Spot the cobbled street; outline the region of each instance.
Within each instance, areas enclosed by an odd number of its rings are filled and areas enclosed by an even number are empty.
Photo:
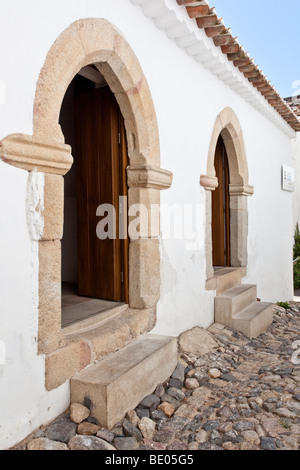
[[[195,450],[300,450],[300,303],[290,301],[290,309],[274,306],[274,321],[267,331],[255,339],[251,340],[219,324],[214,324],[207,330],[196,328],[182,334],[178,339],[178,363],[174,372],[167,382],[161,384],[119,423],[111,430],[101,428],[85,406],[72,403],[69,410],[47,426],[43,426],[12,450],[178,450],[182,451]]]

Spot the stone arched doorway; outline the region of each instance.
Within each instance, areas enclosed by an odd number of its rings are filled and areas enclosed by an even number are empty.
[[[212,257],[212,192],[219,186],[214,164],[217,144],[221,136],[225,147],[228,160],[229,174],[229,196],[230,222],[230,266],[237,267],[246,268],[248,255],[247,250],[248,220],[247,197],[253,194],[253,187],[248,184],[248,169],[241,127],[237,118],[234,112],[231,108],[225,108],[217,117],[210,144],[207,163],[207,171],[206,175],[201,175],[200,180],[200,184],[206,189],[206,212],[207,216],[206,225],[206,256],[207,278],[207,288],[214,288],[214,283],[210,281],[214,278],[214,269]]]
[[[114,94],[124,119],[128,146],[129,165],[127,169],[128,205],[140,204],[149,209],[152,204],[159,204],[161,190],[171,187],[172,173],[160,168],[159,137],[155,111],[148,84],[136,56],[120,32],[108,20],[91,18],[77,21],[62,32],[49,51],[37,83],[33,114],[33,135],[10,134],[1,143],[1,158],[8,163],[28,171],[27,210],[28,227],[33,242],[37,242],[39,263],[38,310],[39,319],[38,332],[38,353],[46,355],[46,386],[48,390],[58,387],[77,372],[96,359],[104,356],[123,346],[140,334],[151,330],[155,323],[155,312],[160,290],[160,268],[159,223],[148,224],[156,228],[156,232],[141,233],[139,237],[129,241],[129,298],[128,307],[120,317],[115,318],[101,330],[101,340],[85,340],[79,335],[68,336],[61,327],[61,241],[63,230],[64,175],[69,171],[73,161],[70,146],[65,144],[64,137],[59,124],[60,109],[67,89],[74,76],[84,67],[92,64],[99,70]]]

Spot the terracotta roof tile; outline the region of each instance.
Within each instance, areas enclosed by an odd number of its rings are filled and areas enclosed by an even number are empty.
[[[233,63],[248,80],[269,103],[288,123],[295,131],[300,131],[300,95],[298,98],[299,103],[295,105],[295,99],[283,99],[274,87],[248,54],[239,43],[236,37],[232,36],[230,29],[226,28],[223,22],[223,19],[218,17],[215,8],[210,8],[207,0],[176,0],[178,4],[185,7],[190,18],[194,19],[200,29],[204,29],[206,35],[212,39],[216,47],[220,47],[223,54],[227,56],[228,60]]]
[[[195,18],[200,17],[206,15],[208,15],[210,11],[210,9],[208,5],[199,5],[197,6],[189,7],[188,5],[186,8],[188,13],[191,18]]]

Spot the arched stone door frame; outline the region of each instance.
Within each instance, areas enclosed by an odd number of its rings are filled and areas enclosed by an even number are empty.
[[[106,19],[89,18],[76,21],[60,34],[48,53],[37,83],[33,113],[33,135],[13,134],[2,140],[0,147],[0,156],[5,162],[29,171],[27,194],[27,217],[29,230],[32,240],[38,242],[39,275],[38,334],[38,353],[46,356],[46,388],[50,390],[59,386],[88,364],[125,345],[135,337],[152,329],[156,320],[156,307],[160,293],[160,280],[159,213],[154,211],[158,220],[150,220],[151,233],[141,233],[137,239],[129,240],[129,304],[127,310],[102,328],[97,349],[78,335],[67,336],[61,326],[61,240],[63,232],[64,176],[71,167],[73,160],[70,147],[66,145],[59,123],[60,110],[65,93],[71,81],[82,67],[93,64],[99,69],[116,98],[125,122],[128,147],[129,166],[127,170],[128,204],[141,204],[150,211],[151,204],[160,204],[160,190],[170,188],[172,181],[172,173],[160,168],[160,148],[157,121],[150,90],[138,60],[130,46],[118,30]]]
[[[227,107],[218,115],[215,123],[210,143],[207,162],[207,171],[206,175],[201,175],[200,179],[200,183],[206,191],[206,259],[207,281],[206,285],[208,289],[214,289],[214,269],[212,261],[212,232],[211,227],[212,207],[211,209],[212,201],[211,192],[215,190],[218,185],[214,166],[215,152],[218,139],[220,134],[224,142],[228,159],[229,170],[230,224],[230,241],[231,267],[238,267],[246,269],[248,257],[247,248],[248,224],[248,196],[252,195],[254,190],[252,186],[248,184],[248,168],[242,131],[240,124],[236,115],[232,109]]]

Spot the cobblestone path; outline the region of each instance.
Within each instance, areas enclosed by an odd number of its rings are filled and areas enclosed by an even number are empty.
[[[101,428],[86,408],[73,403],[68,411],[47,426],[43,426],[13,449],[22,450],[99,450],[209,450],[299,450],[300,446],[300,303],[290,301],[290,309],[274,306],[274,323],[256,339],[251,340],[219,324],[214,324],[207,330],[196,328],[178,337],[179,353],[177,367],[169,380],[161,384],[119,423],[111,430]],[[205,335],[202,350],[198,351],[199,335]]]

